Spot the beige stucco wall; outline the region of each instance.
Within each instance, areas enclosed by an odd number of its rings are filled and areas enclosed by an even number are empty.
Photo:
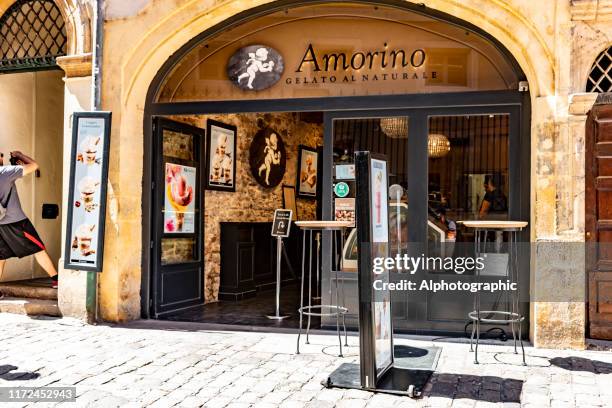
[[[23,208],[42,238],[53,261],[57,263],[60,255],[61,239],[61,215],[56,219],[41,219],[42,203],[61,204],[62,191],[63,103],[62,71],[44,71],[26,73],[0,75],[0,106],[4,106],[0,113],[0,121],[3,125],[0,131],[0,152],[4,153],[7,165],[10,150],[20,150],[36,159],[40,166],[40,177],[27,176],[17,182],[18,191]],[[32,257],[19,259],[10,259],[1,280],[6,281],[26,279],[47,275],[34,261]]]
[[[611,36],[610,24],[597,22],[607,19],[609,1],[507,0],[417,0],[430,8],[445,12],[480,27],[495,37],[513,54],[528,78],[532,105],[532,152],[531,161],[532,241],[582,240],[584,190],[582,176],[583,155],[580,122],[584,116],[569,114],[570,95],[584,90],[584,78],[593,57]],[[120,0],[106,0],[109,19],[105,25],[105,48],[112,51],[104,55],[103,108],[113,111],[113,134],[111,150],[110,184],[117,212],[108,222],[105,267],[100,286],[100,309],[102,319],[117,321],[137,318],[140,314],[141,207],[143,162],[135,159],[143,156],[143,114],[148,87],[163,63],[184,44],[199,33],[249,8],[273,2],[269,0],[240,1],[172,0],[140,1],[129,6]],[[585,316],[583,303],[535,303],[531,305],[531,338],[537,346],[582,347],[584,343]],[[538,288],[538,283],[556,279],[561,271],[545,266],[545,259],[535,250],[531,262],[532,295],[547,288]],[[593,38],[597,39],[599,46],[592,45]]]
[[[88,316],[86,303],[87,295],[87,272],[63,269],[63,249],[59,264],[60,284],[58,290],[58,304],[62,315],[79,318],[86,320],[92,316]],[[71,153],[72,129],[72,116],[74,112],[87,111],[91,110],[91,99],[92,81],[90,76],[84,77],[64,78],[64,134],[63,157],[70,157]],[[64,175],[62,189],[62,213],[67,214],[67,203],[69,191],[69,184],[70,160],[64,160],[62,164]],[[61,230],[61,238],[62,248],[64,247],[66,234],[66,219],[64,218]]]

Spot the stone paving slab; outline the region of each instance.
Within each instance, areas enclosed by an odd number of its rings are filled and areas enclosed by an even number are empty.
[[[557,350],[527,348],[527,367],[522,366],[520,359],[508,345],[483,345],[479,351],[480,364],[475,365],[467,344],[440,341],[399,339],[395,342],[415,347],[435,345],[443,348],[437,368],[426,388],[423,398],[415,400],[404,397],[353,390],[326,389],[320,384],[339,364],[358,361],[358,337],[350,336],[344,359],[338,357],[337,338],[333,335],[311,335],[311,344],[302,346],[300,355],[295,355],[296,335],[258,332],[225,332],[217,330],[175,330],[160,329],[158,324],[129,326],[87,325],[71,319],[37,320],[23,316],[0,314],[0,324],[4,329],[0,334],[0,387],[37,386],[76,386],[78,397],[76,403],[21,403],[1,404],[8,407],[44,406],[79,407],[251,407],[256,408],[339,407],[343,408],[388,407],[612,407],[612,352]]]

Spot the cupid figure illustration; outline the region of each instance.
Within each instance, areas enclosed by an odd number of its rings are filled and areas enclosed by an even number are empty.
[[[271,170],[271,166],[280,164],[281,157],[281,153],[278,149],[278,137],[276,133],[272,133],[266,140],[266,147],[264,148],[264,152],[265,156],[264,161],[259,168],[260,177],[265,170],[265,183],[270,186],[269,177]]]
[[[258,72],[271,72],[274,67],[274,60],[267,61],[269,52],[268,49],[262,47],[257,49],[254,53],[249,53],[249,58],[246,64],[247,65],[246,72],[243,73],[236,79],[239,84],[243,79],[248,78],[247,86],[249,89],[253,89],[253,82],[256,77]]]

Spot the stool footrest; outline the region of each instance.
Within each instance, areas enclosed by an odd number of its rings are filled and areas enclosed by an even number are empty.
[[[322,317],[325,316],[334,316],[346,314],[349,310],[345,307],[333,305],[312,305],[310,306],[304,306],[299,308],[298,312],[304,315],[311,316],[318,316]],[[329,309],[329,312],[324,312],[325,308]],[[314,310],[321,310],[318,312],[312,311]]]
[[[488,318],[478,317],[478,311],[471,311],[468,315],[471,320],[486,323],[494,323],[498,324],[509,323],[519,323],[523,321],[525,317],[518,313],[502,311],[487,311],[479,311],[480,315],[491,315],[489,314],[507,316],[510,318],[504,319],[492,319]]]

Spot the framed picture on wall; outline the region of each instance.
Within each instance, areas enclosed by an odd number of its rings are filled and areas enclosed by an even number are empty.
[[[206,169],[206,189],[235,192],[236,186],[236,159],[237,127],[209,119],[207,122],[207,146]]]
[[[296,183],[297,189],[297,196],[300,198],[311,198],[316,199],[317,195],[317,184],[319,179],[318,168],[318,160],[319,156],[316,149],[302,145],[299,145],[298,150],[298,158],[297,179]]]
[[[299,220],[296,203],[296,199],[295,186],[284,185],[282,186],[283,204],[283,208],[286,209],[292,210],[294,215],[293,217],[293,221]]]

